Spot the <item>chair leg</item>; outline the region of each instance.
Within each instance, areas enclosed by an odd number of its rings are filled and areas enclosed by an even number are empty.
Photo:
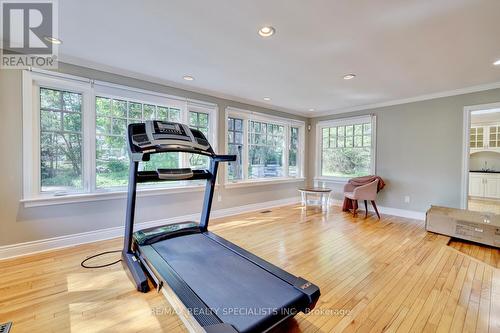
[[[358,208],[358,201],[356,200],[352,200],[353,206],[353,217],[356,217],[356,213]]]
[[[380,219],[380,215],[377,208],[375,201],[372,200],[371,202],[373,207],[374,207],[374,209],[378,217],[378,219]]]
[[[368,212],[367,204],[367,200],[364,200],[365,210],[365,220],[367,218]]]

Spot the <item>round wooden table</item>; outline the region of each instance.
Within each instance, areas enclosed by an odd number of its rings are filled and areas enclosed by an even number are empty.
[[[330,196],[332,191],[330,188],[312,187],[307,187],[303,188],[300,188],[297,190],[301,193],[302,203],[307,210],[308,200],[308,195],[314,195],[315,197],[319,197],[319,200],[314,201],[314,203],[320,205],[322,209],[328,210],[330,203]]]

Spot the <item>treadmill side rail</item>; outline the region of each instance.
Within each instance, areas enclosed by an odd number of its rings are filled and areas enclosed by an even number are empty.
[[[238,332],[232,325],[224,323],[222,323],[220,324],[212,325],[204,327],[205,332],[208,333],[238,333]]]

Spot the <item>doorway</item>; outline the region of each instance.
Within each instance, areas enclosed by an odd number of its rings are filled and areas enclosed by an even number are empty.
[[[464,130],[462,180],[462,200],[461,204],[462,208],[477,211],[500,214],[500,103],[472,106],[464,108]]]

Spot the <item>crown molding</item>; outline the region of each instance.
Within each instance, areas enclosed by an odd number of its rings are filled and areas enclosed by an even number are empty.
[[[411,103],[435,99],[460,95],[496,89],[500,88],[500,81],[491,83],[463,88],[452,90],[428,94],[402,99],[393,100],[379,103],[351,107],[339,109],[335,109],[330,111],[323,111],[311,113],[308,116],[313,118],[330,115],[346,113],[365,110],[378,108],[398,105]]]

